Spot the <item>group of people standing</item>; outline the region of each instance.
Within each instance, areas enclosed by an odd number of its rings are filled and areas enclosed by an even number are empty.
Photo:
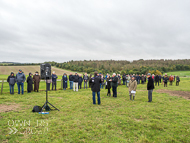
[[[27,91],[29,94],[32,90],[33,92],[33,83],[34,85],[34,91],[37,91],[38,93],[39,89],[40,77],[37,71],[33,77],[31,76],[34,74],[30,73],[29,72],[29,76],[27,78],[27,80],[26,80],[26,76],[25,75],[22,71],[23,70],[19,70],[19,71],[16,75],[15,77],[13,72],[12,71],[9,77],[8,76],[7,81],[9,84],[10,90],[10,94],[14,94],[14,86],[16,82],[17,84],[18,90],[18,94],[20,94],[20,91],[23,95],[24,93],[24,84],[25,80],[27,81],[27,87]]]
[[[117,76],[114,72],[111,77],[111,75],[107,74],[104,78],[103,74],[95,72],[93,78],[91,74],[89,78],[86,72],[83,76],[81,75],[76,72],[74,75],[71,72],[68,78],[66,73],[63,74],[62,78],[63,86],[63,90],[67,90],[67,83],[69,80],[70,88],[70,89],[74,91],[78,91],[78,89],[81,89],[82,83],[84,80],[84,89],[90,87],[91,87],[93,99],[93,104],[97,104],[96,103],[95,95],[97,94],[98,100],[98,104],[100,104],[101,103],[100,98],[100,89],[105,87],[108,91],[107,92],[107,96],[111,96],[111,87],[112,89],[113,97],[117,98],[117,88],[120,83],[121,85],[121,76],[118,74]],[[148,102],[152,102],[152,93],[154,88],[154,84],[159,86],[159,83],[161,83],[161,79],[163,79],[164,87],[167,86],[168,79],[170,82],[170,86],[176,79],[176,86],[178,86],[180,81],[180,80],[179,76],[176,77],[171,75],[169,78],[166,73],[163,77],[160,75],[152,75],[148,72],[147,76],[142,74],[143,75],[138,75],[132,74],[134,75],[126,75],[124,74],[122,78],[123,80],[123,85],[127,84],[126,85],[129,89],[129,98],[134,101],[137,85],[141,83],[142,84],[146,83],[146,81],[148,81],[147,85],[148,95]],[[19,70],[15,77],[13,72],[10,73],[12,74],[8,77],[7,82],[9,82],[10,90],[10,94],[14,94],[14,87],[15,83],[17,83],[18,89],[18,94],[22,93],[23,95],[24,93],[24,85],[25,79],[27,83],[27,92],[29,93],[33,90],[38,92],[39,90],[39,84],[41,79],[39,73],[35,71],[35,74],[29,73],[29,75],[26,80],[26,77],[22,70]],[[51,79],[47,79],[46,84],[47,82],[47,90],[50,90],[50,85],[52,82],[52,90],[55,89],[56,91],[57,80],[58,76],[53,71]],[[33,88],[33,83],[34,85],[34,90]]]

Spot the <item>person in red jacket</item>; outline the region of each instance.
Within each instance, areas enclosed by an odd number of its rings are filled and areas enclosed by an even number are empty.
[[[174,79],[172,75],[169,77],[170,84],[171,86]]]

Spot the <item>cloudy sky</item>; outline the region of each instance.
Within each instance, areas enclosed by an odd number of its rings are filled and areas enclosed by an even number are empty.
[[[107,60],[111,59],[116,60],[158,59],[189,59],[190,49],[190,0],[130,0],[14,0],[0,0],[0,62],[4,61],[23,62],[39,62],[50,61],[63,62],[73,60]]]

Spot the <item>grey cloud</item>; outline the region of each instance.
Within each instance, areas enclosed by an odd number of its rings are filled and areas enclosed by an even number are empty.
[[[0,2],[0,18],[2,19],[0,22],[0,51],[2,54],[0,61],[31,62],[41,62],[55,60],[53,61],[62,62],[72,60],[104,60],[108,59],[123,60],[152,59],[169,59],[188,58],[190,50],[189,46],[190,30],[189,8],[190,2],[186,0],[181,1],[177,0],[176,1],[162,0],[158,1],[146,0],[143,1],[139,0],[132,1],[124,0],[114,1],[116,0],[82,0],[78,1],[74,0],[37,1],[18,1],[4,0]]]

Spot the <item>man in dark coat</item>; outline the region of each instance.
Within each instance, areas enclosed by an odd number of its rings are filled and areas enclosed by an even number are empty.
[[[159,78],[158,73],[155,77],[155,86],[157,86],[157,83],[159,87]]]
[[[65,72],[63,76],[62,75],[63,86],[63,90],[66,90],[67,86],[67,76]]]
[[[176,78],[176,86],[179,86],[180,79],[178,75]]]
[[[110,75],[107,75],[106,84],[106,89],[108,89],[107,97],[108,95],[111,96],[110,90],[111,88],[111,80]]]
[[[38,93],[39,89],[39,84],[41,79],[40,76],[36,70],[34,77],[33,75],[34,87],[34,91],[37,91]]]
[[[167,88],[167,83],[169,79],[166,73],[164,77],[163,75],[164,88],[166,86]]]
[[[12,71],[10,75],[7,80],[7,81],[9,84],[10,90],[10,94],[14,94],[14,86],[16,82],[16,79],[13,72]]]
[[[152,102],[152,94],[154,87],[154,82],[152,78],[150,73],[149,72],[147,76],[148,78],[147,88],[148,92],[148,99],[149,101],[147,102]]]
[[[52,91],[55,85],[55,89],[56,91],[57,78],[58,78],[56,74],[55,75],[55,71],[53,71],[52,76]]]
[[[73,89],[73,76],[71,72],[69,76],[70,89]]]
[[[88,81],[89,79],[87,73],[85,73],[84,77],[83,75],[84,85],[84,90],[85,88],[85,84],[86,86],[86,90],[88,86]]]
[[[161,82],[162,76],[160,75],[159,74],[159,80],[161,84]]]
[[[98,105],[102,104],[101,103],[100,98],[100,88],[101,78],[96,75],[99,73],[95,72],[94,74],[94,78],[93,76],[89,81],[90,84],[91,82],[91,87],[92,93],[93,99],[92,97],[93,101],[93,104],[96,104],[96,100],[95,95],[97,92],[98,101]]]
[[[27,92],[30,93],[31,93],[31,92],[33,89],[33,84],[32,73],[29,73],[29,75],[27,79]]]
[[[73,91],[75,91],[75,89],[78,93],[78,87],[79,77],[77,73],[77,71],[74,76],[73,74]]]
[[[126,79],[126,77],[125,72],[122,77],[123,81],[123,85],[125,85]]]
[[[116,99],[117,95],[117,90],[118,82],[118,78],[117,78],[115,73],[113,73],[111,81],[112,81],[112,85],[113,97],[115,97]]]
[[[83,83],[83,79],[80,74],[79,76],[78,89],[81,89],[82,81]]]

